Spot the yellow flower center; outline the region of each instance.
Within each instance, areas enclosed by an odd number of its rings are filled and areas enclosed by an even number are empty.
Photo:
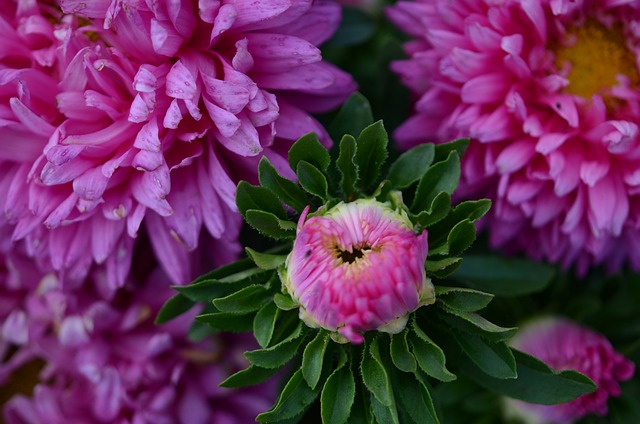
[[[568,61],[572,67],[568,77],[569,83],[564,92],[589,99],[595,94],[601,94],[607,103],[613,99],[607,99],[608,89],[614,86],[618,83],[616,76],[623,74],[628,78],[632,87],[637,86],[640,81],[634,55],[627,47],[625,38],[621,25],[615,25],[609,28],[596,21],[591,20],[569,33],[575,37],[575,44],[569,46],[560,44],[554,49],[555,55],[555,64],[560,70]]]

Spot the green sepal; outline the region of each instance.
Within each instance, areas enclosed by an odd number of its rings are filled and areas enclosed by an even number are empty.
[[[394,405],[393,393],[389,376],[383,362],[380,357],[379,338],[377,337],[369,341],[365,341],[365,348],[363,352],[361,364],[361,369],[363,381],[370,393],[383,405],[389,407]]]
[[[290,206],[299,213],[310,203],[308,198],[304,191],[296,184],[292,181],[281,176],[266,157],[262,157],[259,163],[258,170],[258,176],[261,185],[270,189],[285,203]]]
[[[279,293],[274,294],[274,302],[279,309],[286,311],[292,310],[298,308],[299,304],[292,298],[287,294]]]
[[[245,221],[252,227],[264,235],[279,240],[291,240],[295,238],[296,230],[296,224],[290,221],[280,219],[274,214],[260,210],[251,210],[246,211]]]
[[[573,370],[554,371],[543,362],[525,353],[512,349],[516,364],[517,379],[501,379],[490,376],[480,370],[468,359],[461,357],[459,364],[465,373],[481,385],[495,392],[530,403],[549,405],[569,402],[584,394],[590,393],[596,390],[597,386],[585,375]]]
[[[339,184],[341,189],[348,201],[352,201],[356,194],[355,186],[359,178],[359,172],[358,167],[355,162],[355,157],[357,149],[356,141],[354,137],[350,135],[345,135],[341,140],[339,147],[339,155],[336,161],[336,165],[341,177]]]
[[[426,335],[418,325],[414,318],[411,323],[411,327],[410,342],[413,348],[412,351],[416,359],[418,365],[425,373],[434,378],[443,382],[447,382],[454,381],[457,377],[446,368],[446,357],[442,349]]]
[[[268,347],[273,335],[276,322],[280,313],[280,309],[272,302],[269,302],[260,309],[255,316],[253,323],[253,328],[254,336],[261,347],[264,348]]]
[[[264,368],[272,368],[281,367],[294,357],[304,339],[303,323],[299,321],[299,324],[291,334],[283,340],[276,344],[270,347],[247,352],[243,354],[252,364]]]
[[[329,132],[333,140],[339,140],[343,135],[348,134],[354,137],[361,133],[362,130],[373,123],[373,114],[368,100],[361,93],[356,92],[348,98],[339,111],[329,128]]]
[[[433,164],[427,171],[420,180],[410,210],[416,214],[430,207],[436,196],[441,192],[445,192],[451,195],[457,186],[460,176],[460,159],[456,151],[451,151],[446,160]]]
[[[303,376],[311,388],[315,389],[319,381],[322,371],[326,351],[331,339],[328,332],[323,331],[318,331],[316,337],[308,344],[304,350],[302,360],[302,370]]]
[[[156,324],[162,324],[171,320],[182,314],[190,309],[196,303],[185,296],[179,293],[168,300],[164,303],[157,315],[155,321]]]
[[[355,380],[348,361],[341,361],[341,363],[328,378],[322,390],[321,397],[321,416],[323,424],[344,424],[348,422],[355,399],[356,387]]]
[[[363,129],[357,140],[357,147],[354,158],[359,172],[359,181],[363,190],[368,191],[371,187],[375,186],[380,179],[380,170],[388,155],[387,149],[388,137],[381,120]]]
[[[425,262],[425,268],[427,275],[442,279],[445,278],[455,272],[460,266],[462,262],[462,258],[456,257],[446,257],[446,258],[435,260],[427,259]]]
[[[443,303],[449,308],[459,310],[465,312],[476,312],[486,307],[491,302],[494,297],[494,295],[476,290],[458,287],[449,287],[439,286],[435,288],[437,301]]]
[[[475,313],[470,313],[459,310],[449,308],[442,303],[435,303],[446,313],[440,313],[437,315],[448,324],[464,332],[472,334],[479,334],[489,340],[495,342],[505,341],[511,338],[518,329],[510,326],[510,328],[501,327],[487,320],[481,316]]]
[[[451,198],[449,194],[445,192],[439,192],[433,200],[428,210],[421,211],[411,220],[422,228],[427,228],[443,220],[451,212]]]
[[[247,254],[251,259],[260,269],[267,270],[271,270],[276,269],[286,261],[287,255],[281,255],[258,252],[246,246],[245,250]]]
[[[219,298],[213,300],[213,305],[222,312],[233,314],[244,314],[257,311],[263,307],[267,303],[271,300],[271,294],[268,288],[261,284],[256,284],[245,287],[227,296]]]
[[[328,183],[324,174],[315,166],[307,161],[302,160],[297,163],[296,173],[299,183],[308,193],[318,197],[324,201],[328,200]]]
[[[270,369],[258,367],[251,364],[249,367],[235,373],[220,383],[220,386],[226,388],[237,388],[255,385],[259,384],[267,380],[278,372],[282,368],[274,368]]]
[[[416,371],[417,367],[415,356],[411,352],[407,341],[408,329],[407,327],[401,332],[390,336],[391,340],[390,345],[390,353],[392,361],[396,368],[402,371],[412,373]]]
[[[453,150],[457,153],[458,157],[462,157],[466,150],[471,140],[467,138],[462,138],[449,142],[441,144],[437,144],[435,147],[435,155],[434,162],[438,162],[446,159],[450,154]]]
[[[407,424],[439,424],[439,422],[432,398],[428,388],[416,375],[397,375],[395,379],[397,392],[401,409],[406,412]]]
[[[290,148],[288,154],[288,158],[289,164],[292,170],[296,170],[299,162],[304,160],[322,171],[326,171],[331,161],[329,153],[325,147],[320,142],[317,135],[314,133],[308,133],[299,138]]]
[[[236,204],[241,215],[245,218],[247,210],[262,210],[271,213],[281,219],[287,219],[287,214],[276,194],[266,187],[252,185],[245,181],[240,181],[236,190]]]
[[[433,144],[421,144],[403,153],[394,161],[390,167],[387,179],[391,181],[394,189],[403,189],[408,187],[422,177],[434,159],[435,149]]]
[[[195,319],[200,322],[204,323],[220,331],[236,332],[237,333],[251,331],[255,314],[250,313],[248,314],[233,314],[225,312],[214,312],[212,313],[207,313],[196,316]]]
[[[463,351],[480,370],[492,377],[500,379],[512,379],[517,378],[516,363],[515,359],[509,347],[503,342],[494,343],[474,334],[463,333],[453,330],[453,334],[454,338]]]

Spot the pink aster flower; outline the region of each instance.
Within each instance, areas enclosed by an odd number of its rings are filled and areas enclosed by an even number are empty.
[[[556,370],[572,369],[581,372],[593,380],[598,387],[595,392],[583,395],[571,402],[555,405],[535,405],[513,400],[507,401],[508,412],[522,418],[527,422],[549,424],[565,424],[573,422],[588,414],[595,414],[603,416],[607,413],[607,401],[610,396],[619,396],[621,392],[618,382],[628,380],[633,376],[635,368],[633,363],[616,352],[608,340],[602,335],[565,319],[551,317],[536,320],[522,327],[511,341],[513,346],[540,359]]]
[[[106,303],[88,284],[72,293],[64,292],[59,280],[51,273],[36,281],[38,291],[27,291],[6,320],[3,309],[3,331],[0,343],[19,349],[0,366],[0,385],[17,384],[11,373],[17,374],[25,367],[42,367],[35,381],[22,381],[20,385],[33,387],[31,395],[14,395],[3,407],[4,422],[10,424],[107,423],[176,423],[191,424],[251,422],[256,414],[269,407],[274,393],[271,385],[234,391],[217,386],[228,375],[248,365],[241,352],[250,347],[249,338],[213,336],[197,343],[186,338],[194,314],[187,314],[165,325],[156,326],[153,321],[161,305],[172,294],[161,272],[153,272],[144,284],[136,284],[120,289],[115,300]],[[28,353],[28,358],[19,364],[15,358]],[[15,324],[20,320],[16,315],[24,316],[23,325]],[[2,391],[11,390],[11,386],[4,386]]]
[[[330,139],[308,112],[325,111],[340,104],[355,87],[349,76],[323,61],[316,45],[330,37],[339,22],[340,9],[337,3],[306,0],[263,2],[244,0],[195,4],[186,0],[174,2],[104,1],[62,1],[59,9],[40,2],[4,5],[0,10],[0,156],[0,200],[4,213],[0,226],[16,242],[24,243],[29,254],[45,269],[54,268],[67,284],[80,284],[94,264],[102,265],[105,274],[103,292],[107,296],[123,285],[131,265],[133,243],[143,222],[157,256],[174,283],[185,283],[191,276],[188,253],[197,247],[203,230],[228,244],[235,244],[240,223],[234,202],[235,184],[240,179],[255,181],[258,158],[265,154],[284,174],[290,175],[285,153],[296,138],[313,130],[328,144]]]
[[[576,264],[579,272],[585,272],[589,266],[603,264],[615,271],[626,261],[635,269],[640,269],[639,229],[640,205],[638,194],[640,190],[639,146],[640,97],[638,64],[640,60],[640,8],[635,0],[611,0],[575,1],[553,0],[474,1],[418,0],[413,2],[403,1],[388,9],[390,19],[415,38],[405,45],[410,59],[394,63],[393,68],[416,96],[415,113],[394,133],[401,146],[407,148],[422,142],[470,136],[472,141],[463,161],[461,190],[469,194],[491,195],[495,203],[489,225],[492,245],[525,250],[532,257],[561,263],[566,267]]]
[[[409,313],[421,306],[435,302],[434,287],[426,276],[424,265],[428,251],[427,230],[417,235],[405,212],[392,209],[390,204],[368,199],[360,199],[350,203],[341,203],[326,211],[322,211],[307,220],[308,207],[302,214],[298,223],[297,234],[292,251],[287,258],[281,277],[288,292],[300,306],[300,318],[311,327],[320,327],[336,332],[350,343],[361,343],[363,339],[361,332],[372,330],[397,333],[405,327]]]

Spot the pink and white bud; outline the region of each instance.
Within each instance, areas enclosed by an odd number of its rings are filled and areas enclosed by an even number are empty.
[[[362,331],[376,330],[391,333],[398,333],[405,327],[409,314],[421,306],[435,302],[434,287],[426,275],[424,265],[428,251],[427,230],[417,233],[404,210],[395,210],[389,202],[383,203],[370,199],[360,199],[349,203],[341,203],[328,210],[307,219],[309,208],[304,210],[298,222],[297,235],[293,248],[280,272],[281,279],[289,294],[300,306],[300,318],[310,327],[318,327],[337,332],[336,340],[359,343],[363,341]]]

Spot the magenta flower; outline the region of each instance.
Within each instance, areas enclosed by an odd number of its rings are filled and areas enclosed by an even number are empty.
[[[522,327],[511,341],[513,346],[540,359],[556,370],[572,369],[581,372],[593,380],[598,387],[595,392],[583,395],[571,402],[555,405],[535,405],[513,400],[507,400],[507,413],[523,418],[527,423],[564,424],[573,422],[588,414],[595,414],[603,416],[607,413],[607,403],[609,396],[620,396],[620,388],[618,382],[628,380],[633,376],[635,368],[633,363],[616,352],[608,340],[602,335],[565,319],[552,317],[536,320]]]
[[[288,292],[300,306],[300,318],[310,327],[321,327],[337,333],[351,343],[361,343],[363,339],[362,332],[376,329],[383,332],[398,333],[405,327],[409,314],[421,306],[435,302],[434,287],[426,276],[424,265],[428,251],[427,230],[417,235],[412,224],[404,211],[394,210],[389,203],[382,203],[368,199],[360,199],[350,203],[341,203],[326,211],[322,211],[307,220],[308,207],[302,214],[298,222],[297,234],[292,251],[287,258],[281,277]]]
[[[1,7],[0,50],[0,167],[0,200],[4,213],[0,225],[14,242],[25,243],[27,251],[45,269],[54,268],[67,284],[80,285],[94,264],[103,265],[103,295],[109,296],[125,282],[131,263],[133,243],[143,222],[156,253],[173,283],[182,284],[192,277],[188,252],[197,248],[202,231],[235,247],[240,224],[234,200],[236,182],[241,179],[255,181],[258,158],[264,154],[286,175],[291,175],[285,153],[297,137],[314,130],[326,144],[329,136],[308,113],[327,110],[340,104],[355,88],[352,78],[323,61],[316,46],[332,34],[340,19],[340,7],[336,3],[301,0],[282,2],[224,1],[194,6],[192,1],[162,2],[100,1],[60,1],[62,12],[41,2],[18,7],[9,5]]]
[[[407,148],[417,143],[468,136],[473,138],[463,163],[461,190],[468,195],[481,193],[494,199],[493,216],[489,223],[491,244],[525,250],[532,257],[560,263],[566,267],[576,264],[579,272],[584,273],[590,265],[604,264],[613,271],[627,262],[635,269],[640,269],[639,231],[636,224],[640,213],[638,156],[640,152],[638,125],[640,118],[640,98],[638,64],[640,60],[640,9],[636,0],[563,1],[559,0],[493,2],[488,0],[476,1],[417,0],[413,2],[403,1],[387,10],[392,21],[415,38],[405,46],[410,59],[393,63],[393,69],[416,95],[415,114],[400,127],[395,135],[401,146]]]

